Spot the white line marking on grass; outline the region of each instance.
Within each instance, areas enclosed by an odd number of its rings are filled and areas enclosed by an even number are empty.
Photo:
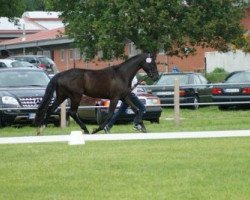
[[[199,138],[210,138],[231,137],[249,137],[250,135],[250,130],[243,130],[237,131],[239,130],[234,130],[232,131],[216,131],[196,132],[175,132],[155,133],[136,133],[130,134],[132,133],[118,134],[104,134],[88,135],[84,135],[84,137],[85,141],[110,140],[144,140],[151,139],[149,140],[156,139],[178,139]]]
[[[239,137],[250,137],[250,130],[233,130],[231,131],[214,131],[192,132],[177,132],[155,133],[131,133],[109,134],[101,134],[87,135],[83,135],[81,131],[72,131],[70,135],[64,135],[42,136],[35,136],[13,137],[4,137],[0,138],[0,144],[15,144],[34,143],[38,143],[61,142],[68,142],[69,145],[74,145],[85,144],[85,141],[103,141],[126,140],[142,140],[165,139],[174,139],[209,138],[216,138]]]

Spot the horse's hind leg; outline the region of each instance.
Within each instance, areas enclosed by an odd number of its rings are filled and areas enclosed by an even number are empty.
[[[81,95],[75,95],[75,96],[71,98],[71,105],[69,110],[68,113],[75,121],[81,128],[83,131],[84,129],[84,133],[89,133],[89,132],[86,126],[80,119],[77,113],[78,107],[81,99]]]
[[[60,97],[56,97],[56,98],[52,104],[51,107],[50,105],[46,114],[44,122],[44,125],[45,126],[39,127],[37,129],[37,135],[43,134],[42,133],[42,132],[44,128],[47,124],[50,116],[56,109],[65,99],[66,98]]]
[[[63,103],[66,98],[66,97],[59,96],[57,97],[56,98],[52,104],[48,109],[45,120],[45,124],[47,124],[50,116],[59,106],[62,102]]]

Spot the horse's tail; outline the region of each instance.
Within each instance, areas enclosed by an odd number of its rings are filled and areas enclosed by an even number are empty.
[[[41,127],[43,125],[46,114],[47,111],[52,98],[55,90],[56,88],[56,84],[58,79],[58,75],[60,74],[56,74],[50,81],[47,86],[45,92],[45,93],[41,102],[37,109],[34,121],[34,125],[38,127]]]

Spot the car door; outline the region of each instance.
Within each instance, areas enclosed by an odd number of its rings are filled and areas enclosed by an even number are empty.
[[[211,87],[208,80],[203,76],[200,74],[195,75],[199,78],[201,86],[199,88],[199,93],[201,94],[200,97],[200,102],[210,102],[212,101],[211,88]]]

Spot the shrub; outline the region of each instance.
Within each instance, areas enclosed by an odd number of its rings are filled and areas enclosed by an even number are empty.
[[[206,76],[207,79],[213,83],[215,83],[222,82],[226,77],[226,76],[230,73],[224,70],[226,69],[220,68],[215,68],[211,73],[207,73]]]

